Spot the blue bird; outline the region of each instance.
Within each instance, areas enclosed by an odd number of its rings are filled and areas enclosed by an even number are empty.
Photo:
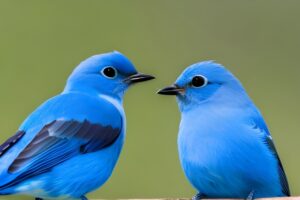
[[[126,123],[124,110],[122,104],[125,91],[134,83],[150,80],[153,76],[138,73],[133,64],[125,56],[118,52],[112,52],[93,56],[80,63],[69,77],[62,93],[49,99],[36,109],[22,124],[16,134],[9,139],[0,146],[0,195],[21,194],[35,196],[36,200],[47,199],[76,199],[87,200],[85,194],[100,187],[110,176],[118,159],[124,140]]]
[[[273,141],[266,124],[260,112],[251,100],[243,87],[237,78],[224,67],[211,61],[206,61],[191,65],[179,76],[174,85],[161,89],[158,93],[164,95],[176,95],[181,115],[181,120],[179,129],[178,142],[179,156],[182,167],[186,176],[190,182],[199,192],[193,199],[209,198],[245,198],[250,199],[264,197],[271,197],[290,196],[289,188],[286,176],[274,145]]]

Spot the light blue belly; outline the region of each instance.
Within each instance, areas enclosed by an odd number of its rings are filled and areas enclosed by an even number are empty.
[[[273,155],[269,152],[267,148],[257,137],[252,137],[249,133],[250,138],[242,136],[231,137],[218,135],[218,137],[209,135],[205,135],[199,136],[190,132],[189,134],[181,133],[178,140],[180,161],[184,171],[188,179],[197,190],[212,198],[246,198],[249,193],[254,189],[256,193],[256,197],[273,196],[282,196],[280,184],[278,176],[277,165]]]

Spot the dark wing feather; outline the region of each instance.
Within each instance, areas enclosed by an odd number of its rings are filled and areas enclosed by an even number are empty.
[[[77,155],[98,151],[111,145],[117,139],[120,134],[121,130],[120,128],[113,128],[110,126],[103,126],[99,124],[92,124],[86,120],[82,122],[71,120],[68,121],[64,120],[55,120],[42,128],[34,138],[17,157],[10,166],[8,170],[9,173],[20,173],[14,180],[0,187],[0,189],[6,188],[19,183],[27,179],[49,171],[55,166]]]
[[[279,157],[276,149],[271,137],[269,135],[265,137],[265,142],[266,144],[277,159],[278,163],[278,172],[280,177],[280,181],[282,189],[282,191],[286,196],[290,196],[290,192],[288,183],[285,172],[284,171],[281,161]]]
[[[25,132],[23,131],[18,131],[17,133],[7,140],[1,145],[0,146],[0,157],[1,157],[12,147],[25,135]]]

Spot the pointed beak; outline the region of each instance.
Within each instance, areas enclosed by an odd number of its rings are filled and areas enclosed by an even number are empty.
[[[141,82],[142,82],[146,81],[151,80],[156,78],[154,76],[140,73],[139,73],[132,75],[128,77],[125,79],[124,80],[125,83],[130,84]]]
[[[184,88],[180,88],[180,87],[176,85],[171,85],[173,86],[169,86],[162,89],[157,92],[157,94],[166,95],[178,95],[184,93]]]

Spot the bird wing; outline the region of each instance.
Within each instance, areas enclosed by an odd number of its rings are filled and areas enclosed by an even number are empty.
[[[36,135],[33,139],[21,152],[8,168],[8,172],[12,174],[18,172],[18,176],[8,183],[0,187],[2,189],[15,185],[27,179],[49,171],[55,166],[77,155],[84,154],[97,151],[109,146],[117,139],[121,132],[121,127],[115,128],[111,126],[103,126],[99,124],[93,124],[86,120],[82,121],[82,122],[74,120],[55,120],[44,126]],[[18,138],[19,134],[13,137]],[[7,144],[12,144],[13,138],[12,141]]]
[[[254,128],[259,130],[260,133],[262,133],[263,141],[267,146],[277,160],[278,166],[278,173],[280,178],[281,188],[282,192],[287,196],[290,196],[290,192],[288,183],[287,178],[282,165],[281,161],[279,157],[273,141],[267,126],[265,122],[261,116],[259,112],[257,116],[254,120]]]

